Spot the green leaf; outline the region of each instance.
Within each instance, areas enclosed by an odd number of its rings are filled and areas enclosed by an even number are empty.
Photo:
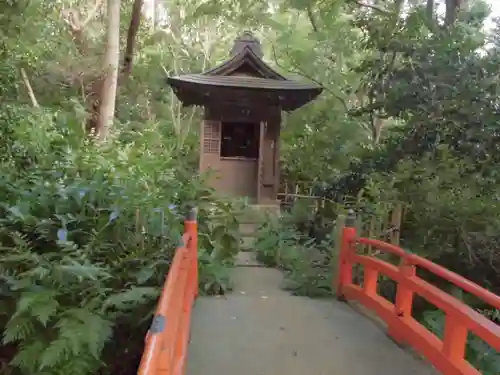
[[[17,206],[13,206],[8,209],[9,213],[15,217],[16,218],[22,220],[24,220],[25,216],[21,211],[19,207]]]
[[[103,305],[103,309],[114,308],[118,310],[126,310],[134,307],[147,301],[155,300],[159,296],[160,290],[159,288],[145,287],[133,287],[125,291],[111,295],[105,300]]]
[[[4,330],[3,337],[3,343],[6,344],[26,339],[30,337],[35,331],[35,326],[33,321],[30,317],[16,315],[11,318],[7,323]]]

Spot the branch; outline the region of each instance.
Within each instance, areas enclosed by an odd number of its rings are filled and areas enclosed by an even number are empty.
[[[319,29],[317,21],[314,17],[313,10],[311,5],[308,5],[307,10],[307,16],[311,24],[312,28],[315,33],[319,33]],[[333,63],[334,63],[335,65],[336,61],[335,57],[325,56],[325,57]]]
[[[318,32],[319,30],[317,23],[314,17],[311,5],[309,4],[307,8],[307,14],[312,27],[315,32]]]
[[[101,6],[103,2],[103,0],[96,0],[96,2],[93,9],[88,13],[87,17],[84,21],[84,22],[80,24],[80,29],[84,28],[94,17]]]
[[[350,111],[344,99],[334,92],[327,87],[326,87],[320,82],[312,77],[296,66],[293,67],[297,70],[291,71],[282,66],[279,62],[277,56],[276,51],[274,46],[273,44],[272,48],[274,63],[280,68],[288,71],[288,72],[301,75],[322,87],[323,89],[329,93],[336,99],[340,102],[346,111]],[[290,61],[292,61],[291,58]]]
[[[28,94],[31,100],[33,107],[38,108],[40,107],[28,78],[28,77],[24,68],[22,68],[20,69],[23,81],[28,91]]]
[[[94,7],[88,14],[86,18],[83,22],[80,22],[80,18],[78,12],[72,9],[63,9],[62,14],[63,19],[69,26],[71,33],[79,51],[84,55],[88,52],[88,48],[87,43],[83,34],[83,29],[91,20],[95,15],[99,9],[103,2],[103,0],[96,0]]]
[[[353,3],[354,3],[359,6],[362,7],[368,8],[374,11],[382,14],[387,15],[391,14],[392,13],[379,7],[378,6],[364,3],[358,0],[349,0]]]

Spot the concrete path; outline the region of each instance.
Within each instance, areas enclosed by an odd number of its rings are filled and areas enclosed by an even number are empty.
[[[432,375],[438,374],[431,367],[417,359],[394,344],[375,323],[357,313],[346,304],[330,300],[319,300],[293,296],[279,288],[283,276],[279,271],[254,266],[246,253],[241,253],[240,264],[249,266],[234,268],[235,292],[223,297],[200,297],[196,302],[193,319],[187,375]]]

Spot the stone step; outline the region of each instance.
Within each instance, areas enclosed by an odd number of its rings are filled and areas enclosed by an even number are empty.
[[[253,251],[254,243],[255,239],[256,238],[247,236],[245,237],[241,236],[242,243],[240,246],[241,251]]]
[[[247,236],[254,236],[261,224],[259,223],[240,223],[239,227],[239,231],[240,235],[244,237]]]
[[[280,206],[277,204],[270,205],[249,205],[246,209],[241,211],[237,216],[240,223],[248,223],[246,224],[255,223],[260,223],[266,220],[269,215],[276,216],[280,216]]]
[[[269,205],[251,205],[244,210],[238,215],[240,240],[241,238],[240,250],[244,252],[253,250],[256,233],[261,225],[266,222],[272,217],[278,217],[280,214],[280,206],[276,204],[271,204]]]
[[[240,267],[250,267],[261,266],[261,265],[255,258],[255,254],[252,252],[240,252],[237,257],[236,259],[235,266]]]

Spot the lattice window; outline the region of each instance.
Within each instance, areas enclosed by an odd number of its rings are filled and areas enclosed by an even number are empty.
[[[203,153],[216,154],[220,153],[220,122],[210,121],[204,121],[203,148]]]
[[[210,139],[204,139],[203,146],[204,153],[216,154],[219,153],[219,142],[218,140]]]
[[[205,121],[204,124],[204,134],[205,138],[212,139],[219,139],[220,137],[220,123],[215,121]]]

